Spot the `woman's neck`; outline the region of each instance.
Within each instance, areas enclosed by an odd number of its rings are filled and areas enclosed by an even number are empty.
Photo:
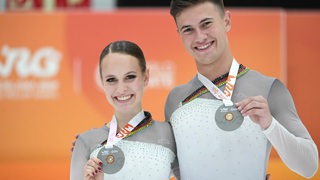
[[[117,132],[118,132],[133,118],[139,113],[142,111],[140,109],[139,111],[134,113],[135,112],[127,113],[115,113],[115,114],[117,121]]]

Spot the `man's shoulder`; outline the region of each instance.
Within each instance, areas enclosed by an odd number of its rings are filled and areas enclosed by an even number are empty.
[[[166,101],[165,110],[166,121],[169,121],[170,118],[172,113],[179,107],[180,103],[192,93],[199,87],[201,87],[201,84],[196,82],[198,81],[196,81],[195,77],[185,84],[181,84],[176,86],[170,91]]]
[[[257,95],[261,95],[265,97],[266,99],[269,95],[270,91],[272,88],[274,83],[277,79],[273,77],[265,75],[257,71],[251,70],[245,74],[238,79],[236,83],[234,100],[236,101],[240,100],[244,97],[254,96]]]
[[[243,75],[244,79],[249,79],[253,81],[254,82],[263,83],[267,83],[267,82],[271,83],[276,80],[276,78],[271,76],[266,75],[258,71],[254,70],[252,70],[248,71],[244,76]]]
[[[188,82],[184,84],[180,84],[175,86],[170,92],[170,94],[176,97],[179,96],[185,96],[183,95],[188,94],[196,89],[196,87],[200,86],[200,84],[197,84],[195,78],[195,77]]]

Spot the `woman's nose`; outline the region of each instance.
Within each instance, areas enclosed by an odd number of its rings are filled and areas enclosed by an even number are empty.
[[[128,87],[126,83],[121,82],[118,84],[117,91],[121,94],[125,93],[128,89]]]

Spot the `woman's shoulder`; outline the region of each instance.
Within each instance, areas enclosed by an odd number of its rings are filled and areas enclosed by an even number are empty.
[[[151,124],[147,127],[142,129],[136,133],[132,136],[128,137],[128,140],[133,141],[138,141],[143,143],[147,143],[159,145],[166,147],[170,149],[174,152],[175,152],[175,142],[173,134],[171,127],[169,123],[155,120],[152,120],[152,124]]]
[[[171,149],[175,150],[175,141],[173,132],[170,124],[167,122],[160,121],[154,120],[152,126],[150,126],[149,133],[151,132],[154,139],[156,143],[170,148]]]
[[[165,136],[163,135],[167,134],[171,136],[172,134],[172,128],[170,124],[168,122],[156,120],[153,120],[153,123],[150,129],[152,129],[152,131],[161,136]]]
[[[153,124],[158,127],[161,128],[171,128],[171,126],[168,122],[164,121],[157,120],[153,120]]]
[[[94,141],[102,139],[102,140],[107,138],[108,136],[109,129],[105,124],[104,126],[96,128],[93,128],[85,131],[79,134],[78,138],[84,139],[82,140],[84,141],[88,141],[86,142]]]

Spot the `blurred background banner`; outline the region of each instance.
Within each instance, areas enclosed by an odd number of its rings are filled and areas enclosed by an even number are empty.
[[[144,51],[151,78],[143,100],[145,109],[151,111],[155,120],[164,121],[164,104],[169,91],[175,86],[189,81],[196,73],[193,59],[187,54],[177,33],[175,25],[168,8],[116,8],[106,11],[91,11],[92,1],[87,0],[49,1],[55,5],[44,5],[45,1],[27,0],[8,0],[3,9],[10,9],[0,13],[0,161],[0,171],[4,179],[69,179],[70,149],[77,134],[89,129],[102,126],[111,119],[113,112],[107,102],[101,89],[98,71],[99,56],[103,48],[109,43],[116,40],[130,40],[140,45]],[[278,78],[286,84],[293,96],[299,115],[319,148],[320,143],[318,130],[320,115],[318,108],[319,97],[313,95],[320,86],[318,76],[320,49],[320,12],[316,10],[286,10],[278,8],[269,9],[261,8],[231,8],[232,27],[229,36],[231,47],[238,62],[267,75]],[[268,170],[273,180],[290,179],[304,179],[288,169],[280,160],[276,153],[272,152]],[[81,8],[76,10],[60,11],[42,11],[62,7]],[[320,179],[318,173],[313,179]],[[114,1],[108,7],[116,5]],[[104,4],[95,0],[96,4]]]

